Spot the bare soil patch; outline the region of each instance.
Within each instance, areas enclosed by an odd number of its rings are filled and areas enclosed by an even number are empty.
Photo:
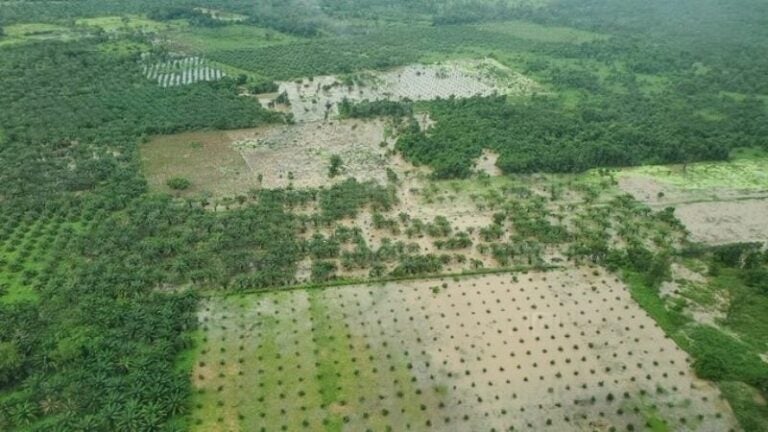
[[[504,173],[497,167],[496,163],[498,159],[499,155],[491,150],[484,149],[482,154],[475,163],[475,170],[478,172],[484,173],[491,176],[498,176]]]
[[[273,126],[234,133],[230,134],[233,147],[241,152],[254,176],[262,176],[261,186],[267,188],[283,188],[291,184],[295,187],[317,187],[330,184],[343,178],[354,177],[360,181],[369,180],[386,181],[386,168],[389,164],[386,153],[394,142],[385,135],[386,122],[382,120],[342,120],[336,121]],[[343,162],[341,173],[333,179],[329,178],[329,165],[332,154],[340,156]]]
[[[763,242],[768,241],[768,200],[744,200],[740,201],[729,201],[705,202],[677,205],[675,214],[685,225],[690,232],[693,240],[709,244],[720,244],[738,242]]]
[[[346,98],[351,101],[374,100],[432,100],[437,98],[466,97],[496,93],[505,94],[527,94],[540,87],[536,82],[491,59],[470,61],[453,61],[430,65],[418,64],[401,67],[385,72],[363,72],[350,77],[332,76],[318,76],[290,82],[280,82],[280,93],[285,92],[288,96],[295,119],[300,122],[315,121],[331,118],[338,113],[337,104]]]

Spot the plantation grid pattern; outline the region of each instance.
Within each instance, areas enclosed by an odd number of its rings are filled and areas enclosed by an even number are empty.
[[[505,274],[456,279],[441,279],[259,294],[211,300],[199,316],[206,342],[195,372],[200,397],[218,401],[220,413],[192,416],[199,419],[198,430],[212,430],[218,421],[224,430],[237,430],[238,417],[244,430],[319,430],[336,424],[346,431],[413,430],[465,431],[500,430],[644,430],[652,419],[663,419],[672,430],[725,431],[736,426],[731,413],[713,385],[695,378],[686,356],[634,302],[623,284],[610,275],[595,275],[588,269],[510,275]]]
[[[192,84],[193,83],[203,81],[217,81],[224,77],[225,73],[219,69],[209,64],[206,60],[199,57],[186,57],[186,58],[171,60],[163,62],[151,64],[147,64],[142,67],[142,71],[147,78],[156,82],[162,87],[167,87]]]

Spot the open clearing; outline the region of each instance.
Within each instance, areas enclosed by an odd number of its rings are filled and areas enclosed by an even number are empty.
[[[21,24],[15,24],[3,26],[5,35],[0,37],[0,47],[22,43],[48,40],[71,41],[79,38],[83,35],[71,28],[58,25],[43,23],[25,23]]]
[[[263,177],[261,183],[265,188],[283,188],[291,184],[295,187],[318,187],[331,184],[342,178],[353,177],[361,181],[369,180],[386,181],[386,167],[390,164],[385,155],[394,142],[386,137],[386,122],[382,120],[361,121],[356,119],[336,121],[272,126],[244,131],[232,134],[234,138],[233,147],[241,152],[252,172]],[[335,179],[329,179],[328,168],[331,155],[339,155],[343,162],[342,173]]]
[[[343,120],[330,122],[267,126],[251,129],[176,134],[156,137],[140,147],[144,171],[152,188],[162,192],[169,192],[166,181],[174,176],[188,179],[193,185],[183,193],[188,196],[206,194],[217,197],[229,197],[246,193],[253,188],[318,187],[334,183],[353,176],[360,181],[371,180],[386,182],[388,168],[401,172],[413,168],[400,158],[385,156],[394,142],[386,136],[387,123],[380,120]],[[340,174],[333,179],[329,178],[328,168],[330,157],[335,154],[342,158],[343,164]]]
[[[675,207],[677,216],[692,234],[692,240],[712,244],[718,244],[747,241],[765,241],[768,237],[768,197],[768,159],[763,155],[748,155],[729,162],[708,162],[692,164],[685,166],[647,166],[623,170],[618,174],[620,188],[638,200],[656,208]]]
[[[658,430],[725,431],[736,427],[731,412],[712,385],[694,377],[685,355],[631,299],[627,289],[614,276],[581,269],[575,270],[440,279],[257,294],[210,299],[199,314],[202,341],[194,373],[197,407],[191,414],[199,431],[316,430],[438,430],[442,431],[533,430],[641,430],[648,427]]]
[[[287,94],[295,120],[304,122],[326,119],[338,113],[337,104],[346,98],[351,101],[376,100],[402,100],[407,99],[415,101],[452,97],[469,97],[477,95],[504,94],[529,94],[539,88],[536,82],[491,59],[477,61],[453,61],[429,65],[416,64],[398,68],[385,72],[364,72],[349,76],[319,76],[288,82],[279,82],[279,91]]]
[[[686,204],[677,206],[675,214],[685,225],[692,235],[692,240],[709,244],[721,244],[739,242],[763,242],[768,241],[768,200],[745,200],[737,201],[706,202]]]
[[[232,148],[230,135],[237,131],[226,132],[216,131],[177,134],[156,137],[140,146],[143,169],[150,187],[157,191],[170,192],[166,182],[175,177],[187,178],[191,183],[191,187],[183,193],[187,195],[230,195],[247,192],[256,182],[241,155]]]
[[[188,195],[209,194],[215,196],[232,196],[246,193],[252,188],[318,187],[353,177],[361,181],[367,180],[386,181],[388,167],[400,172],[412,167],[399,158],[385,156],[394,142],[386,136],[387,122],[380,120],[341,120],[327,122],[290,125],[276,125],[250,129],[179,134],[156,137],[141,146],[142,162],[151,187],[159,191],[170,191],[165,183],[169,178],[182,177],[191,181],[192,187],[184,193]],[[330,158],[333,154],[341,156],[343,163],[341,173],[333,179],[329,178],[328,169]]]

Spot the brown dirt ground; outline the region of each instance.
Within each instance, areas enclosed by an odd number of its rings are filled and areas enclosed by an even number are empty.
[[[393,143],[385,137],[385,122],[381,120],[362,121],[358,120],[339,120],[341,121],[319,122],[272,126],[228,134],[232,139],[234,148],[240,150],[254,176],[263,175],[262,188],[283,188],[291,184],[299,188],[325,186],[349,177],[354,177],[361,181],[368,180],[386,181],[387,151]],[[334,179],[329,179],[328,170],[330,158],[334,154],[339,155],[344,163],[342,173]]]
[[[676,205],[675,214],[685,225],[690,232],[693,240],[709,244],[721,244],[737,242],[763,242],[768,241],[768,200],[744,200],[740,201],[726,201],[706,202]]]
[[[684,224],[691,234],[691,240],[708,244],[721,244],[737,242],[768,241],[768,202],[763,191],[747,191],[724,188],[704,190],[687,190],[671,185],[666,185],[647,177],[642,176],[624,175],[619,178],[619,188],[655,209],[670,207],[676,208],[675,214]]]

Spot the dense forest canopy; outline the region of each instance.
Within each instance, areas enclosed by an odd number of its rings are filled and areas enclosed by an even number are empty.
[[[396,148],[411,162],[432,167],[436,178],[470,177],[474,162],[487,148],[499,154],[498,167],[506,173],[579,172],[592,168],[727,159],[736,147],[768,148],[768,23],[768,3],[757,0],[705,1],[555,0],[546,2],[463,0],[27,0],[0,2],[0,270],[12,279],[0,283],[0,293],[25,293],[19,301],[0,301],[0,430],[45,431],[174,431],[188,429],[190,382],[178,355],[190,347],[200,290],[243,291],[294,284],[299,261],[308,256],[323,259],[341,256],[352,269],[390,259],[398,262],[395,277],[440,272],[447,255],[412,256],[402,245],[373,251],[355,233],[337,232],[327,238],[301,239],[302,229],[356,216],[362,207],[388,211],[397,202],[391,187],[349,180],[321,190],[245,190],[226,211],[210,211],[196,200],[151,193],[139,161],[138,145],[152,135],[204,130],[222,130],[290,123],[291,116],[264,108],[247,91],[278,90],[275,81],[376,69],[457,57],[491,57],[543,84],[535,95],[452,98],[426,102],[390,101],[341,102],[340,115],[348,118],[397,117],[402,128]],[[142,53],[173,60],[177,46],[166,44],[165,24],[176,32],[255,28],[264,39],[240,49],[211,45],[184,55],[204,55],[228,72],[222,80],[162,88],[144,75]],[[765,256],[745,245],[740,250],[716,249],[697,252],[729,272],[737,272],[750,296],[766,292]],[[492,25],[504,20],[513,29],[522,20],[531,25],[564,26],[600,34],[580,44],[500,31]],[[132,15],[152,20],[152,30],[85,31],[77,19]],[[704,363],[698,367],[715,378],[742,379],[735,369]],[[311,269],[314,280],[331,280],[336,267],[321,261]],[[749,383],[765,392],[767,380],[763,368],[751,364]],[[447,250],[471,246],[466,236],[440,240]],[[319,214],[309,217],[292,212],[293,206],[314,202]],[[411,116],[429,112],[435,126],[422,130]],[[243,15],[243,20],[220,20],[203,8]],[[543,225],[536,233],[559,240],[565,234]],[[611,257],[617,266],[629,265],[623,255]],[[342,252],[339,238],[356,247]],[[501,257],[515,248],[494,250]]]

